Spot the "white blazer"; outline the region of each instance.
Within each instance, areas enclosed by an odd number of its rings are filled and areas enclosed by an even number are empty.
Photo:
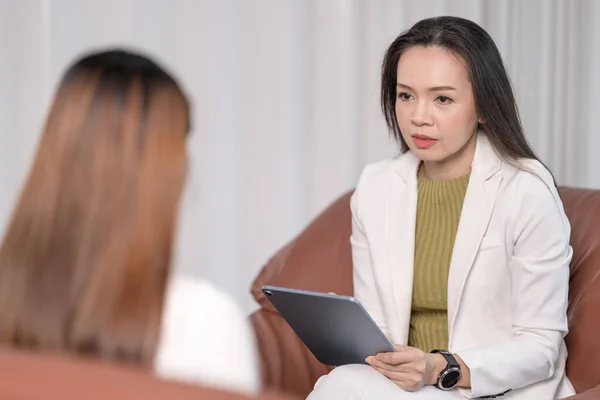
[[[466,398],[495,395],[509,391],[501,398],[525,400],[555,399],[574,394],[573,388],[565,374],[566,347],[563,340],[568,330],[566,311],[568,302],[569,266],[572,256],[570,242],[570,225],[550,173],[537,161],[523,159],[519,169],[500,159],[483,133],[479,133],[469,182],[465,197],[449,271],[448,290],[448,310],[449,350],[459,355],[471,371],[471,390],[459,389]],[[420,162],[410,150],[399,157],[367,166],[364,170],[351,200],[353,225],[351,238],[354,269],[354,294],[389,339],[395,344],[407,344],[411,312],[417,191],[417,170]]]

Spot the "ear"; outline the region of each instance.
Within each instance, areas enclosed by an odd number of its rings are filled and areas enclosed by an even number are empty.
[[[485,124],[486,122],[487,121],[483,118],[481,116],[478,120],[478,123],[481,124]]]

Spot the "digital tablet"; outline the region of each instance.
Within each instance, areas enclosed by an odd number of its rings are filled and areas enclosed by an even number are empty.
[[[337,366],[349,364],[365,364],[365,358],[381,352],[394,352],[394,348],[360,303],[352,297],[271,286],[263,286],[262,291],[285,320],[313,354],[321,363],[332,366]]]

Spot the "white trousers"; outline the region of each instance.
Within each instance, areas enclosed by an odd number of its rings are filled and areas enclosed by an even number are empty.
[[[375,399],[380,400],[464,400],[465,398],[456,390],[445,392],[428,385],[417,392],[408,392],[404,391],[372,367],[367,365],[353,364],[336,368],[327,375],[321,377],[316,383],[314,389],[309,395],[307,400],[371,400]]]

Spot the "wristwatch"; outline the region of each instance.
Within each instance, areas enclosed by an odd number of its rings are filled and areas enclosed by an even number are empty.
[[[439,389],[445,391],[451,390],[456,387],[461,378],[461,372],[460,365],[454,356],[449,352],[445,350],[437,350],[437,349],[430,352],[440,354],[446,359],[447,363],[446,367],[441,371],[434,386]]]

